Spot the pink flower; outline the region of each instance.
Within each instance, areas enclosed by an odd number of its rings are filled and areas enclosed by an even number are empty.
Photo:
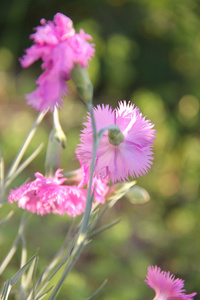
[[[150,286],[155,292],[156,294],[154,298],[154,300],[193,300],[193,297],[198,293],[194,293],[186,295],[185,292],[184,286],[184,282],[183,280],[178,278],[176,280],[174,274],[170,275],[170,272],[168,272],[162,271],[160,267],[154,266],[156,267],[150,266],[148,270],[147,280],[145,280],[146,284]]]
[[[113,110],[107,105],[101,107],[99,104],[94,110],[94,115],[96,123],[97,131],[114,124],[118,126],[123,136],[123,140],[117,145],[111,144],[109,141],[108,130],[105,131],[98,147],[96,156],[95,169],[95,173],[94,175],[100,178],[104,178],[108,177],[113,182],[128,179],[128,176],[134,177],[135,176],[140,176],[148,172],[153,160],[152,155],[153,155],[152,148],[155,137],[155,130],[151,128],[155,126],[143,117],[138,108],[129,102],[124,101],[119,103],[119,107]],[[88,115],[87,120],[84,124],[85,127],[82,131],[80,138],[81,143],[78,146],[76,153],[80,161],[88,167],[90,166],[92,155],[92,140],[93,142],[91,119],[90,115]]]
[[[59,169],[57,170],[53,178],[46,178],[40,172],[35,173],[36,180],[23,185],[20,187],[10,191],[8,198],[8,202],[18,202],[18,206],[21,208],[40,215],[46,215],[44,214],[54,213],[62,215],[66,214],[70,216],[74,217],[83,213],[85,209],[87,190],[85,186],[87,187],[88,182],[89,178],[89,174],[88,170],[83,167],[80,170],[78,177],[78,181],[77,185],[63,185],[66,180],[60,172],[63,170]],[[105,195],[108,190],[108,186],[106,185],[106,181],[102,181],[95,178],[93,180],[92,187],[93,191],[95,188],[94,195],[94,200],[98,203],[105,203]]]
[[[63,176],[60,169],[58,169],[55,174],[54,178],[46,178],[40,173],[35,173],[36,180],[23,185],[15,190],[11,190],[7,200],[11,203],[15,201],[18,202],[18,206],[31,212],[41,215],[52,213],[57,213],[61,215],[66,214],[74,217],[84,212],[86,199],[86,193],[84,189],[80,189],[76,186],[68,186],[62,184],[67,180]]]
[[[105,201],[105,196],[109,189],[108,184],[107,186],[108,181],[107,179],[103,179],[103,180],[96,177],[93,177],[92,184],[92,192],[94,189],[94,198],[96,202],[101,203],[103,204]],[[90,173],[88,167],[85,166],[87,165],[82,165],[80,171],[80,175],[81,180],[78,185],[79,188],[83,188],[83,187],[88,185]]]
[[[26,68],[39,59],[42,59],[42,69],[45,70],[39,77],[36,82],[38,84],[38,88],[34,91],[26,96],[28,104],[32,105],[35,109],[40,111],[50,109],[52,112],[56,106],[62,105],[62,96],[66,95],[68,90],[65,81],[70,79],[70,73],[73,68],[75,63],[79,64],[83,68],[87,67],[88,62],[94,54],[93,44],[89,44],[86,40],[92,40],[91,36],[87,34],[82,30],[78,33],[75,32],[71,19],[60,13],[57,13],[54,17],[53,22],[51,21],[46,22],[45,18],[40,20],[41,26],[36,27],[36,32],[29,37],[35,42],[31,47],[26,50],[26,54],[20,60],[22,67]]]

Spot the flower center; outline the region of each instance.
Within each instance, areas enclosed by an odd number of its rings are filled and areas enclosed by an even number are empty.
[[[123,142],[124,141],[124,137],[118,126],[115,126],[118,128],[113,129],[109,129],[108,131],[108,135],[109,143],[115,146],[117,146]]]

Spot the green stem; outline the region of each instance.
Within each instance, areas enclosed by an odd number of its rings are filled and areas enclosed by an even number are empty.
[[[90,104],[88,104],[88,108],[91,116],[93,133],[93,147],[91,163],[90,170],[90,176],[88,188],[87,193],[87,197],[85,210],[83,218],[83,221],[81,226],[78,240],[86,235],[87,231],[88,224],[89,222],[90,214],[92,206],[93,196],[91,192],[92,190],[92,184],[93,176],[95,168],[96,153],[98,146],[98,141],[99,143],[97,132],[95,120],[93,112],[93,106]]]
[[[36,120],[30,130],[24,142],[19,151],[10,168],[6,177],[6,179],[5,181],[9,179],[9,178],[16,170],[26,150],[34,135],[38,126],[41,122],[47,112],[40,112],[38,115]]]
[[[88,109],[90,113],[91,117],[93,133],[93,146],[91,163],[90,170],[90,176],[88,188],[87,193],[86,205],[85,210],[83,217],[77,240],[73,250],[69,261],[65,268],[65,269],[63,273],[53,291],[49,299],[50,300],[54,300],[57,295],[63,283],[70,271],[73,267],[78,259],[80,254],[86,243],[88,225],[89,223],[90,215],[92,207],[93,196],[92,189],[92,182],[95,165],[96,153],[99,141],[96,126],[95,120],[93,112],[93,107],[91,103],[87,103]]]

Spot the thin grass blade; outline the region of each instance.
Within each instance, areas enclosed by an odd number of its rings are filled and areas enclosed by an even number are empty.
[[[6,222],[13,216],[14,212],[15,211],[10,211],[6,217],[2,220],[0,222],[0,228],[3,227]]]
[[[10,293],[12,287],[10,283],[10,280],[9,279],[4,283],[3,288],[0,295],[0,300],[7,300]]]
[[[16,274],[10,279],[10,282],[11,286],[14,286],[22,276],[25,272],[27,269],[31,264],[36,257],[37,255],[36,253],[21,269],[20,267],[20,271],[19,269]]]
[[[15,253],[23,235],[27,224],[28,218],[26,218],[27,214],[25,213],[22,217],[19,227],[17,236],[14,241],[10,250],[8,253],[0,266],[0,273],[1,275],[9,263]]]
[[[91,300],[95,298],[101,291],[105,286],[107,284],[108,280],[106,279],[102,284],[93,295],[86,299],[87,300]]]
[[[97,234],[98,234],[114,226],[120,222],[120,219],[119,219],[115,221],[113,221],[113,222],[106,225],[98,229],[93,231],[90,233],[89,232],[87,237],[90,238]]]
[[[43,298],[52,290],[53,286],[52,285],[49,289],[36,298],[35,299],[35,300],[39,300]]]
[[[6,189],[16,177],[31,163],[40,152],[44,145],[42,142],[37,149],[21,164],[13,174],[13,175],[8,178],[5,183],[5,187]]]
[[[13,175],[17,168],[25,152],[33,137],[36,132],[38,126],[41,122],[47,112],[40,112],[37,117],[27,136],[24,142],[14,160],[8,172],[6,177],[6,181]]]

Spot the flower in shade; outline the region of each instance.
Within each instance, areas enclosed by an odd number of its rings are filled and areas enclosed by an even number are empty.
[[[152,148],[155,135],[154,125],[141,114],[138,108],[131,103],[126,103],[126,101],[121,101],[116,109],[112,110],[108,105],[97,106],[94,110],[94,115],[96,123],[97,131],[114,124],[117,126],[118,130],[105,130],[98,147],[96,155],[95,168],[95,176],[102,178],[109,178],[112,182],[126,180],[129,176],[134,177],[141,176],[147,172],[151,166],[153,158]],[[84,124],[85,127],[80,136],[80,143],[76,149],[76,153],[80,161],[88,167],[90,166],[92,155],[92,147],[93,141],[92,126],[90,114],[88,114],[86,122]]]
[[[53,21],[47,21],[44,19],[40,19],[41,26],[36,27],[36,32],[30,36],[34,43],[31,47],[26,50],[26,54],[20,60],[22,67],[27,68],[40,58],[43,62],[41,66],[44,71],[39,77],[36,82],[38,84],[38,88],[31,93],[26,95],[29,104],[33,106],[37,110],[43,110],[50,109],[52,112],[56,106],[62,105],[62,96],[66,95],[68,89],[67,88],[65,81],[70,79],[70,73],[73,68],[75,63],[84,68],[87,67],[88,62],[94,54],[94,45],[89,43],[88,40],[92,40],[91,36],[87,34],[82,30],[77,34],[74,28],[71,19],[61,13],[57,13],[54,17]]]
[[[149,265],[148,271],[147,280],[145,280],[146,284],[150,286],[155,292],[156,294],[154,298],[154,300],[193,300],[193,297],[198,293],[186,294],[185,293],[184,284],[184,280],[177,278],[176,280],[174,275],[169,272],[162,271],[160,267],[154,266],[156,267],[150,266]]]
[[[18,201],[18,206],[21,208],[40,215],[43,215],[51,213],[57,213],[61,215],[66,214],[73,217],[80,214],[84,212],[86,199],[86,194],[84,190],[80,189],[76,186],[68,186],[63,184],[67,179],[63,177],[59,168],[55,174],[54,178],[48,178],[44,177],[41,173],[35,173],[36,180],[23,185],[15,190],[11,190],[7,200],[10,202]]]

